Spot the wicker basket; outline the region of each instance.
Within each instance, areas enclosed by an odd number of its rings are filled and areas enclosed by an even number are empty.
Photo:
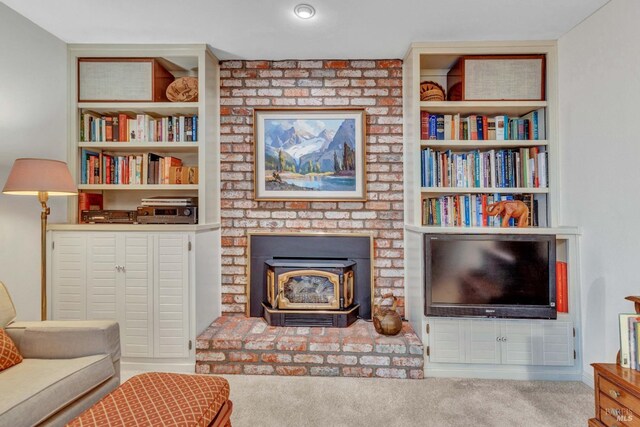
[[[198,81],[197,77],[179,77],[169,85],[166,91],[167,98],[172,102],[196,102],[198,99]]]
[[[445,101],[445,94],[444,90],[441,86],[434,82],[430,81],[425,81],[420,84],[420,101]]]

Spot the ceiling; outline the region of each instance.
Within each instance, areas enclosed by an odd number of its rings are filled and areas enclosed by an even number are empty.
[[[0,0],[41,27],[68,43],[209,43],[220,59],[355,59],[402,58],[412,41],[519,40],[557,39],[610,0],[290,0]],[[316,16],[306,21],[296,18],[293,13],[294,6],[302,1],[316,7]]]

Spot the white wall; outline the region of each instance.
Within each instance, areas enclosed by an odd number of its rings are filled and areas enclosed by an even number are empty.
[[[67,94],[66,44],[1,3],[0,4],[0,189],[3,187],[14,160],[20,157],[37,157],[66,160],[67,128],[66,98]],[[0,280],[6,284],[17,308],[19,320],[40,320],[40,206],[36,197],[0,195]],[[55,198],[50,201],[51,211],[50,222],[63,222],[66,218],[66,200]]]
[[[640,2],[636,0],[613,0],[559,40],[559,90],[560,106],[562,211],[564,224],[581,226],[583,233],[581,244],[581,289],[584,341],[584,371],[587,382],[592,379],[592,369],[589,364],[595,362],[614,362],[619,346],[617,314],[621,312],[633,312],[633,304],[623,299],[629,295],[640,295],[640,124]]]

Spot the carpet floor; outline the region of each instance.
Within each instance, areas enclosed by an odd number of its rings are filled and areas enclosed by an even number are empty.
[[[592,388],[578,382],[513,381],[466,379],[445,379],[405,380],[227,375],[234,404],[232,419],[233,427],[282,426],[302,427],[329,426],[405,427],[486,426],[584,427],[594,412]]]

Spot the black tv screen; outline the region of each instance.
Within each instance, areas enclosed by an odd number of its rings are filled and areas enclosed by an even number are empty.
[[[444,235],[425,235],[425,279],[426,283],[425,304],[425,316],[472,316],[518,318],[556,318],[555,265],[555,236],[546,235]]]

